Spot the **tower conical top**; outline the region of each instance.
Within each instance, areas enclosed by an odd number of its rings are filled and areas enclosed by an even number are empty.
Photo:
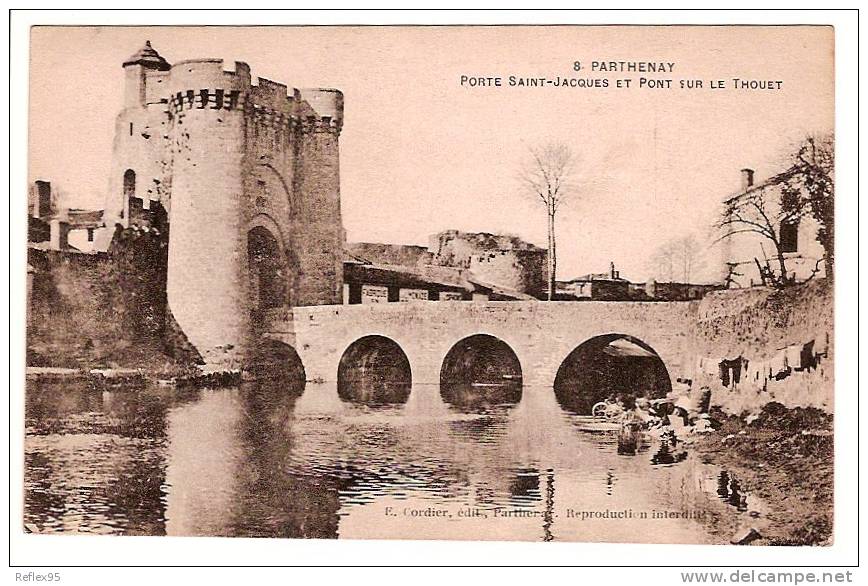
[[[164,71],[170,69],[171,65],[152,47],[150,41],[146,40],[144,46],[137,52],[122,63],[124,67],[131,65],[141,65],[147,68]]]

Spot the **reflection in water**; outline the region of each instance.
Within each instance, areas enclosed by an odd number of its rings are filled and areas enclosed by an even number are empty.
[[[391,405],[398,405],[406,403],[410,396],[411,386],[410,382],[392,382],[378,383],[367,380],[349,379],[343,379],[338,386],[338,394],[341,399],[350,402],[375,407]]]
[[[240,422],[238,431],[243,457],[239,465],[242,482],[236,494],[242,500],[233,504],[234,513],[231,523],[234,535],[326,538],[337,537],[339,500],[337,494],[339,483],[331,478],[317,478],[302,474],[287,474],[295,439],[291,433],[295,401],[293,397],[253,387],[242,394],[240,407],[244,415]]]
[[[515,477],[510,484],[509,490],[512,497],[517,501],[531,503],[541,500],[540,485],[540,478],[539,471],[534,469],[518,470]]]
[[[36,392],[29,391],[25,414],[27,434],[25,456],[25,501],[30,512],[29,522],[39,529],[44,527],[71,532],[118,533],[150,535],[165,533],[163,510],[165,463],[160,452],[166,441],[166,413],[170,400],[168,395],[159,391],[138,393],[132,401],[129,395],[93,390],[84,383],[46,384]]]
[[[748,509],[747,502],[748,498],[747,494],[743,492],[740,484],[735,476],[725,470],[721,470],[718,476],[717,483],[717,493],[721,500],[732,506],[736,507],[740,511],[745,511]]]
[[[27,397],[25,523],[39,532],[70,531],[121,534],[376,538],[433,538],[634,541],[707,543],[727,541],[694,519],[615,520],[591,516],[583,520],[579,512],[679,510],[709,510],[714,515],[737,515],[739,511],[716,497],[725,484],[729,500],[738,486],[702,471],[695,462],[655,468],[647,458],[617,456],[617,430],[596,427],[594,420],[566,413],[557,405],[551,388],[525,388],[520,402],[507,409],[488,410],[484,415],[458,411],[443,402],[437,385],[414,385],[406,402],[374,408],[338,399],[338,385],[309,384],[301,396],[279,383],[256,383],[230,389],[186,391],[152,387],[138,392],[105,393],[65,384],[58,387],[30,385]]]
[[[686,459],[688,455],[686,451],[683,447],[679,447],[680,443],[674,433],[670,432],[666,432],[661,436],[658,450],[652,457],[651,462],[655,465],[668,465],[682,461]]]
[[[543,541],[550,541],[554,540],[554,536],[551,531],[554,520],[554,477],[553,470],[547,470],[546,479],[546,486],[545,509],[543,525],[544,536]]]
[[[277,389],[282,387],[282,392],[299,397],[304,390],[306,382],[306,376],[303,364],[295,349],[288,345],[276,340],[264,339],[257,344],[255,357],[250,366],[251,374],[259,385],[271,387]]]
[[[441,395],[444,401],[459,412],[483,414],[491,412],[503,411],[516,404],[521,400],[523,386],[519,383],[506,383],[486,385],[463,383],[449,383],[441,385]]]

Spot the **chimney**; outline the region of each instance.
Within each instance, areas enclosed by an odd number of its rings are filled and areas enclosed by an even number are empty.
[[[742,186],[742,191],[746,191],[751,188],[754,184],[754,170],[749,168],[745,168],[741,170]]]
[[[36,194],[33,212],[34,217],[42,219],[47,219],[51,214],[51,187],[50,182],[46,181],[36,180],[35,185]]]
[[[68,243],[69,223],[61,221],[60,219],[55,218],[50,221],[50,238],[49,242],[51,250],[64,250],[68,248]]]
[[[615,269],[615,265],[614,262],[610,262],[610,278],[611,280],[615,280],[618,276],[618,274]]]

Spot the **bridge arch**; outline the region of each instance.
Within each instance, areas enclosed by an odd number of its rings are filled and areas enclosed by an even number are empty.
[[[256,343],[254,358],[249,370],[253,377],[260,386],[278,386],[288,391],[292,396],[299,396],[303,392],[306,382],[306,375],[304,365],[295,348],[278,340],[263,338]]]
[[[345,401],[373,406],[403,404],[408,400],[412,383],[412,370],[407,355],[399,344],[391,338],[376,334],[362,336],[350,344],[343,353],[338,364],[337,376],[338,396]]]
[[[481,333],[468,336],[455,343],[446,354],[441,364],[440,375],[441,396],[446,402],[462,411],[485,411],[494,406],[513,405],[521,400],[523,373],[522,366],[518,356],[511,346],[498,337],[489,334]]]
[[[580,414],[590,414],[592,406],[599,401],[617,399],[628,405],[638,397],[654,398],[664,396],[671,391],[671,380],[666,366],[657,352],[650,346],[636,337],[619,333],[609,333],[592,337],[575,347],[562,361],[555,376],[554,389],[557,400],[565,410]]]

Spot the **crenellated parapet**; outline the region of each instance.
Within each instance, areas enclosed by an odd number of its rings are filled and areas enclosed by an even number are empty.
[[[227,92],[222,89],[202,89],[198,90],[187,90],[183,92],[179,92],[167,98],[170,115],[176,115],[186,110],[201,109],[224,110],[244,110],[244,102],[240,91],[234,90]]]
[[[303,133],[326,133],[333,134],[336,136],[340,134],[342,121],[332,119],[328,117],[317,118],[315,117],[309,117],[300,121],[300,127]]]
[[[234,71],[224,70],[224,61],[219,59],[198,59],[178,62],[168,72],[159,72],[159,78],[155,75],[152,80],[158,81],[161,88],[170,91],[160,100],[168,104],[170,117],[187,111],[199,109],[242,111],[253,117],[254,123],[283,131],[298,130],[302,132],[340,134],[343,121],[343,95],[340,91],[328,88],[308,89],[290,89],[287,85],[259,77],[255,85],[251,81],[249,65],[236,61]]]
[[[297,117],[293,115],[266,107],[259,104],[253,103],[249,110],[249,112],[253,119],[255,124],[283,131],[297,129],[299,125],[299,121]]]

